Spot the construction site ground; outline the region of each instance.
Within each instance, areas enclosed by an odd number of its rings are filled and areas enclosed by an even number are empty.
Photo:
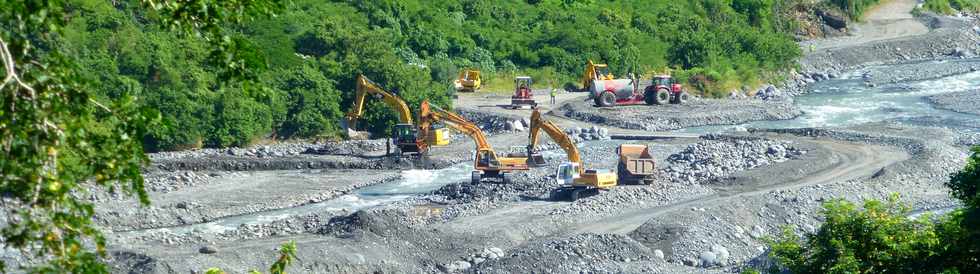
[[[583,139],[578,145],[588,169],[614,169],[617,159],[614,148],[623,143],[648,144],[660,170],[654,184],[620,186],[574,202],[550,200],[550,191],[558,187],[551,176],[565,155],[544,136],[542,147],[550,164],[515,174],[513,184],[469,183],[474,145],[466,136],[456,134],[450,146],[433,148],[431,165],[421,168],[384,156],[384,140],[278,144],[242,149],[218,149],[151,154],[152,164],[145,173],[151,206],[140,206],[132,199],[106,194],[90,194],[97,207],[97,223],[105,227],[113,273],[198,273],[215,266],[233,274],[267,269],[282,242],[296,241],[297,257],[289,273],[733,273],[748,267],[764,268],[769,265],[765,240],[788,228],[797,233],[813,232],[820,224],[821,203],[834,199],[884,199],[896,193],[917,212],[940,211],[958,206],[942,185],[949,175],[963,166],[968,146],[979,142],[975,114],[950,112],[936,108],[930,115],[904,116],[830,126],[815,126],[762,129],[716,130],[711,126],[736,125],[759,120],[810,118],[812,108],[800,108],[802,97],[789,97],[776,102],[754,99],[695,99],[687,105],[592,108],[585,93],[560,93],[554,105],[545,91],[534,91],[545,118],[564,128],[602,128],[615,135],[652,137],[648,140]],[[486,129],[491,144],[499,151],[527,145],[527,132],[499,127],[499,122],[529,118],[530,110],[507,110],[510,97],[478,93],[460,94],[454,108]],[[911,43],[970,29],[972,25],[957,24],[924,32],[893,30],[882,24],[894,36],[826,47],[800,61],[806,64],[852,62],[830,52],[852,48],[860,50],[872,43]],[[842,78],[851,73],[860,84],[863,66],[877,65],[892,66],[899,59],[863,64],[840,65]],[[958,83],[980,82],[974,72],[947,73],[936,71],[934,77],[950,77]],[[879,8],[869,18],[901,17],[908,10]],[[916,76],[894,81],[914,87],[932,71],[915,70]],[[850,88],[850,80],[820,84]],[[924,94],[910,105],[929,104]],[[17,256],[5,254],[2,259],[16,264]],[[916,60],[932,62],[934,56],[927,53]],[[898,64],[895,74],[914,69]],[[849,107],[835,106],[827,111],[847,111]],[[889,97],[914,92],[883,93]],[[930,121],[931,114],[949,118]]]

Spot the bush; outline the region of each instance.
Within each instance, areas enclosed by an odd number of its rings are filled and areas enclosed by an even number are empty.
[[[862,211],[850,202],[839,200],[826,203],[822,214],[826,219],[817,232],[800,237],[787,228],[781,237],[771,242],[772,256],[780,267],[794,273],[971,273],[980,272],[980,208],[977,191],[980,185],[980,147],[975,147],[964,170],[953,175],[947,184],[952,190],[953,196],[961,200],[965,207],[934,220],[927,215],[916,219],[908,218],[910,207],[897,203],[897,195],[893,195],[887,202],[866,201]],[[781,269],[772,269],[775,273]]]

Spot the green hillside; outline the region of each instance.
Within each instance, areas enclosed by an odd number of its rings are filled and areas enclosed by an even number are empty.
[[[73,55],[99,85],[98,95],[113,98],[125,94],[137,94],[140,103],[160,111],[164,122],[144,138],[148,150],[167,150],[198,146],[216,147],[245,145],[266,138],[338,136],[338,122],[353,96],[354,80],[359,72],[389,88],[397,88],[413,108],[425,97],[439,105],[450,106],[450,81],[461,68],[481,68],[488,82],[520,73],[535,76],[540,84],[552,79],[562,85],[575,85],[587,59],[609,63],[614,73],[648,74],[670,67],[678,78],[709,96],[720,96],[735,88],[750,87],[778,76],[778,71],[791,68],[800,51],[788,33],[793,23],[780,19],[777,0],[606,1],[555,0],[531,1],[456,0],[452,1],[391,0],[345,1],[293,0],[275,17],[232,26],[231,40],[246,57],[244,62],[264,69],[253,72],[260,88],[243,89],[219,86],[215,68],[208,61],[209,50],[203,40],[182,36],[153,22],[153,14],[144,14],[137,1],[76,0],[70,9],[73,15],[60,47]],[[380,134],[396,117],[378,102],[372,102],[363,124]]]

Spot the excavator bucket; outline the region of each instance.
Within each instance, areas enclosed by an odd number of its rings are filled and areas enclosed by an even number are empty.
[[[370,133],[365,131],[358,131],[351,127],[350,121],[346,117],[340,119],[340,124],[347,138],[351,140],[366,140],[371,138]]]

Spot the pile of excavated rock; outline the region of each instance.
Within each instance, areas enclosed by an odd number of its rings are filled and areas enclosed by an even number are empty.
[[[608,129],[595,126],[591,126],[593,127],[587,128],[575,127],[566,129],[566,133],[576,142],[586,141],[593,140],[610,140],[611,138],[610,134]]]
[[[336,142],[328,142],[320,144],[317,146],[311,147],[303,152],[309,154],[334,155],[362,155],[366,153],[373,152],[382,151],[386,149],[386,139],[375,139],[373,140],[352,140]]]
[[[728,175],[740,170],[749,169],[785,161],[807,153],[793,147],[788,143],[756,138],[706,136],[707,140],[688,146],[685,150],[669,156],[667,160],[672,164],[665,171],[668,177],[680,182],[693,183]]]

